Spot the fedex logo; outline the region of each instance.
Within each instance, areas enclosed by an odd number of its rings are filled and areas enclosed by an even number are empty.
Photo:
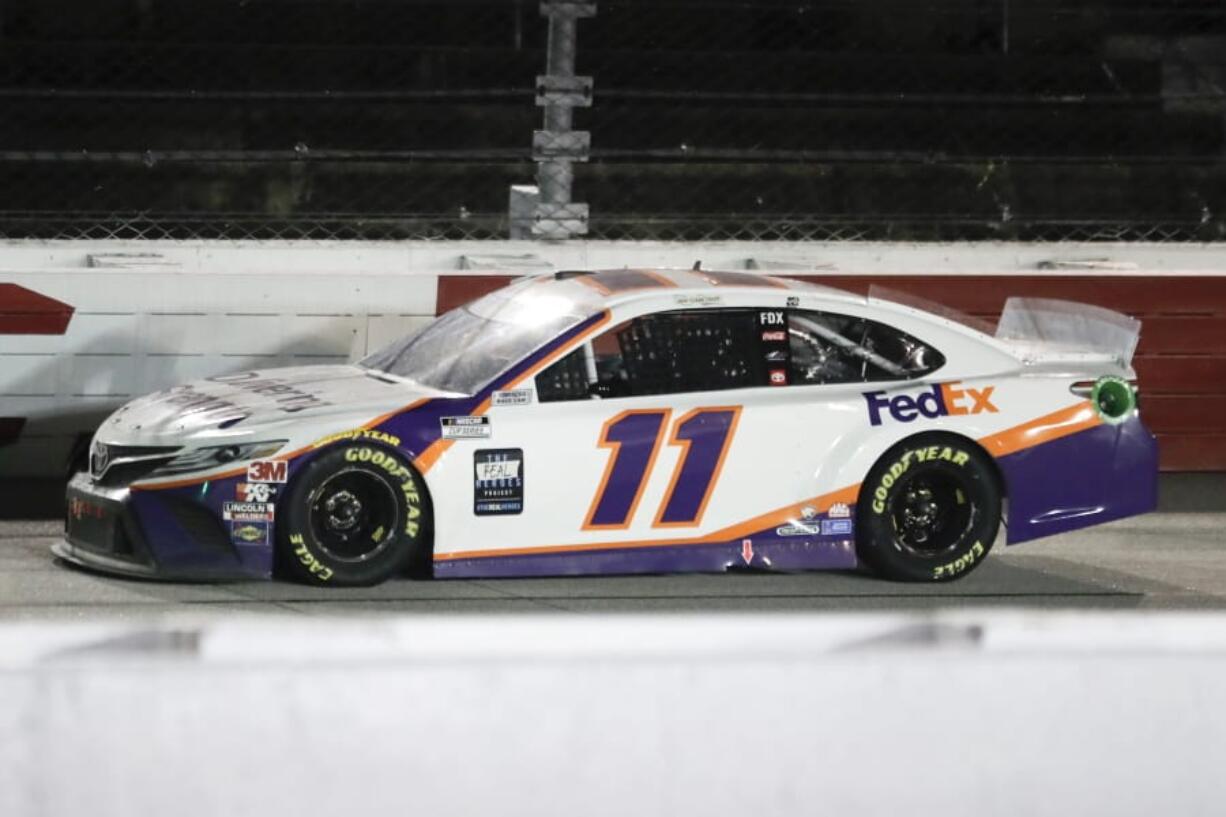
[[[937,384],[917,395],[899,394],[889,398],[884,391],[869,392],[864,394],[868,407],[871,425],[878,426],[883,422],[883,412],[887,412],[895,421],[908,423],[921,416],[932,419],[944,416],[977,414],[982,412],[997,413],[998,409],[991,401],[995,386],[989,386],[981,388],[957,388],[959,380],[951,383]]]

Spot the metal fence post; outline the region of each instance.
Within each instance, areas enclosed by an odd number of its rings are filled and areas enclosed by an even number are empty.
[[[536,104],[544,109],[543,129],[533,132],[533,160],[538,164],[536,189],[515,185],[511,192],[511,238],[565,239],[586,234],[588,230],[588,204],[571,201],[574,174],[573,163],[587,161],[590,149],[590,132],[572,130],[574,108],[591,106],[593,82],[591,76],[576,76],[577,19],[596,15],[596,3],[592,0],[541,0],[540,12],[548,19],[548,35],[546,73],[536,78]]]

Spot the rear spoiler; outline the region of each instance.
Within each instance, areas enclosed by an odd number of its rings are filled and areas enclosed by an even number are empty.
[[[1073,351],[1084,351],[1110,355],[1118,359],[1124,366],[1130,365],[1139,339],[1141,322],[1126,315],[1093,305],[1051,299],[1012,297],[1007,300],[995,333],[997,340],[1018,341],[1063,347]]]

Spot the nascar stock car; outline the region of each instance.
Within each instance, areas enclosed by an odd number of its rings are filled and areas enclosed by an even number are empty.
[[[1010,544],[1148,511],[1156,504],[1157,447],[1139,415],[1131,359],[1140,331],[1136,320],[1097,307],[1036,299],[1009,299],[995,334],[874,290],[866,296],[787,279],[738,272],[623,270],[558,274],[522,279],[444,316],[354,365],[307,366],[215,376],[137,399],[110,415],[93,439],[89,468],[68,485],[66,537],[53,548],[60,557],[96,569],[137,576],[195,579],[284,576],[315,584],[366,585],[400,574],[469,577],[725,570],[737,567],[785,570],[868,566],[889,579],[923,581],[953,580],[981,564],[997,537],[1005,501]]]

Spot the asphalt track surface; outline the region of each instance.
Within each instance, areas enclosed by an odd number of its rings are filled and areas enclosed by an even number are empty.
[[[984,606],[1119,609],[1226,609],[1226,479],[1186,485],[1164,486],[1162,509],[1156,513],[1013,547],[998,543],[983,566],[959,581],[937,585],[897,584],[857,572],[770,573],[438,581],[395,580],[373,588],[314,588],[279,582],[211,584],[168,584],[100,576],[63,564],[49,553],[62,525],[50,520],[0,522],[0,620],[129,618],[173,614],[265,613],[284,615],[368,615],[386,613],[825,611],[921,610]]]

